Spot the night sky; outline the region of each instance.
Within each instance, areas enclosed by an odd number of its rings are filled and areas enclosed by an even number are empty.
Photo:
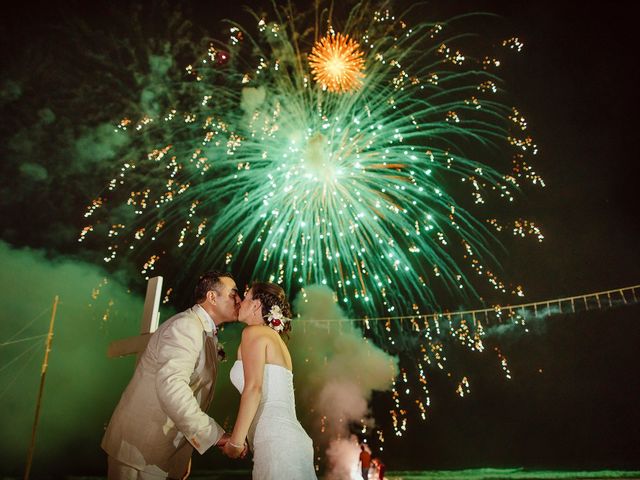
[[[486,11],[501,15],[501,29],[520,38],[526,47],[502,72],[508,90],[526,117],[540,151],[534,165],[546,182],[546,189],[523,199],[524,215],[543,227],[544,243],[507,243],[508,254],[503,259],[503,268],[525,286],[528,302],[640,284],[640,252],[638,248],[638,104],[637,19],[620,3],[493,1],[427,2],[416,11],[434,20],[469,11]],[[640,307],[632,306],[603,311],[558,315],[533,323],[528,334],[512,330],[488,335],[486,353],[476,354],[454,349],[450,361],[462,366],[472,383],[470,396],[457,397],[450,379],[434,370],[431,378],[432,405],[427,423],[412,419],[404,438],[394,440],[386,413],[392,404],[387,394],[375,394],[373,404],[376,420],[387,429],[384,458],[390,470],[514,466],[569,469],[614,468],[640,469],[640,451],[637,440],[640,429],[640,378],[637,372],[637,346],[640,342]],[[54,261],[61,257],[98,263],[96,257],[79,250],[75,240],[85,206],[103,183],[108,167],[73,158],[73,144],[94,126],[117,119],[122,105],[109,104],[93,108],[103,92],[91,61],[74,53],[82,49],[100,52],[101,39],[115,32],[135,45],[141,32],[154,31],[153,18],[167,9],[145,4],[141,12],[149,20],[139,32],[128,31],[127,15],[101,1],[97,5],[25,2],[5,10],[0,26],[2,45],[2,119],[0,123],[0,239],[14,249],[29,248],[42,251],[42,259]],[[207,30],[212,37],[221,37],[221,18],[249,19],[239,4],[183,3],[184,15],[193,21],[194,31]],[[56,469],[76,473],[100,473],[103,460],[96,444],[83,459],[56,458]],[[492,346],[498,346],[508,359],[513,379],[505,380]],[[196,468],[220,461],[210,455],[196,459]],[[47,172],[19,166],[36,160],[47,166]],[[55,112],[55,121],[40,112],[46,107]],[[108,72],[104,72],[104,85],[113,85]],[[115,49],[107,49],[98,55],[116,55]],[[6,285],[12,275],[5,270],[2,281]],[[13,93],[15,84],[21,85],[21,96]],[[3,329],[1,341],[14,332]],[[25,303],[33,297],[24,292]]]

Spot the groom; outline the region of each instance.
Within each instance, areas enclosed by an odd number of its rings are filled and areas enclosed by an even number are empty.
[[[235,282],[229,273],[209,272],[200,277],[195,288],[195,305],[165,321],[151,337],[132,378],[113,414],[102,441],[102,447],[108,455],[108,480],[159,479],[164,478],[179,479],[188,475],[193,448],[202,454],[213,445],[223,447],[230,436],[206,413],[213,396],[217,370],[217,328],[220,324],[237,320],[240,299]]]

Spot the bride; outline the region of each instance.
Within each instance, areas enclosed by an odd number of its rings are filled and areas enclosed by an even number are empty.
[[[296,418],[291,355],[281,337],[291,331],[291,310],[283,289],[276,284],[264,282],[254,282],[240,307],[238,320],[247,324],[243,331],[237,360],[232,367],[230,374],[232,383],[241,393],[240,405],[235,427],[223,450],[229,457],[236,458],[242,455],[246,437],[254,453],[253,480],[294,479],[299,480],[316,479],[313,461],[313,448],[312,441]]]

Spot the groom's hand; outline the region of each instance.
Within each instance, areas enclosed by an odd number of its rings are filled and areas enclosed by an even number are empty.
[[[230,434],[225,432],[216,444],[216,446],[223,450],[228,441],[230,437]]]

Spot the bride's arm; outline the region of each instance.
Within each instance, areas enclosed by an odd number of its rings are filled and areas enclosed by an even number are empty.
[[[244,372],[244,387],[241,398],[239,410],[235,425],[229,441],[237,446],[244,445],[245,440],[250,426],[256,413],[261,399],[267,343],[268,339],[264,334],[261,328],[248,327],[243,330],[241,343],[240,347]]]

